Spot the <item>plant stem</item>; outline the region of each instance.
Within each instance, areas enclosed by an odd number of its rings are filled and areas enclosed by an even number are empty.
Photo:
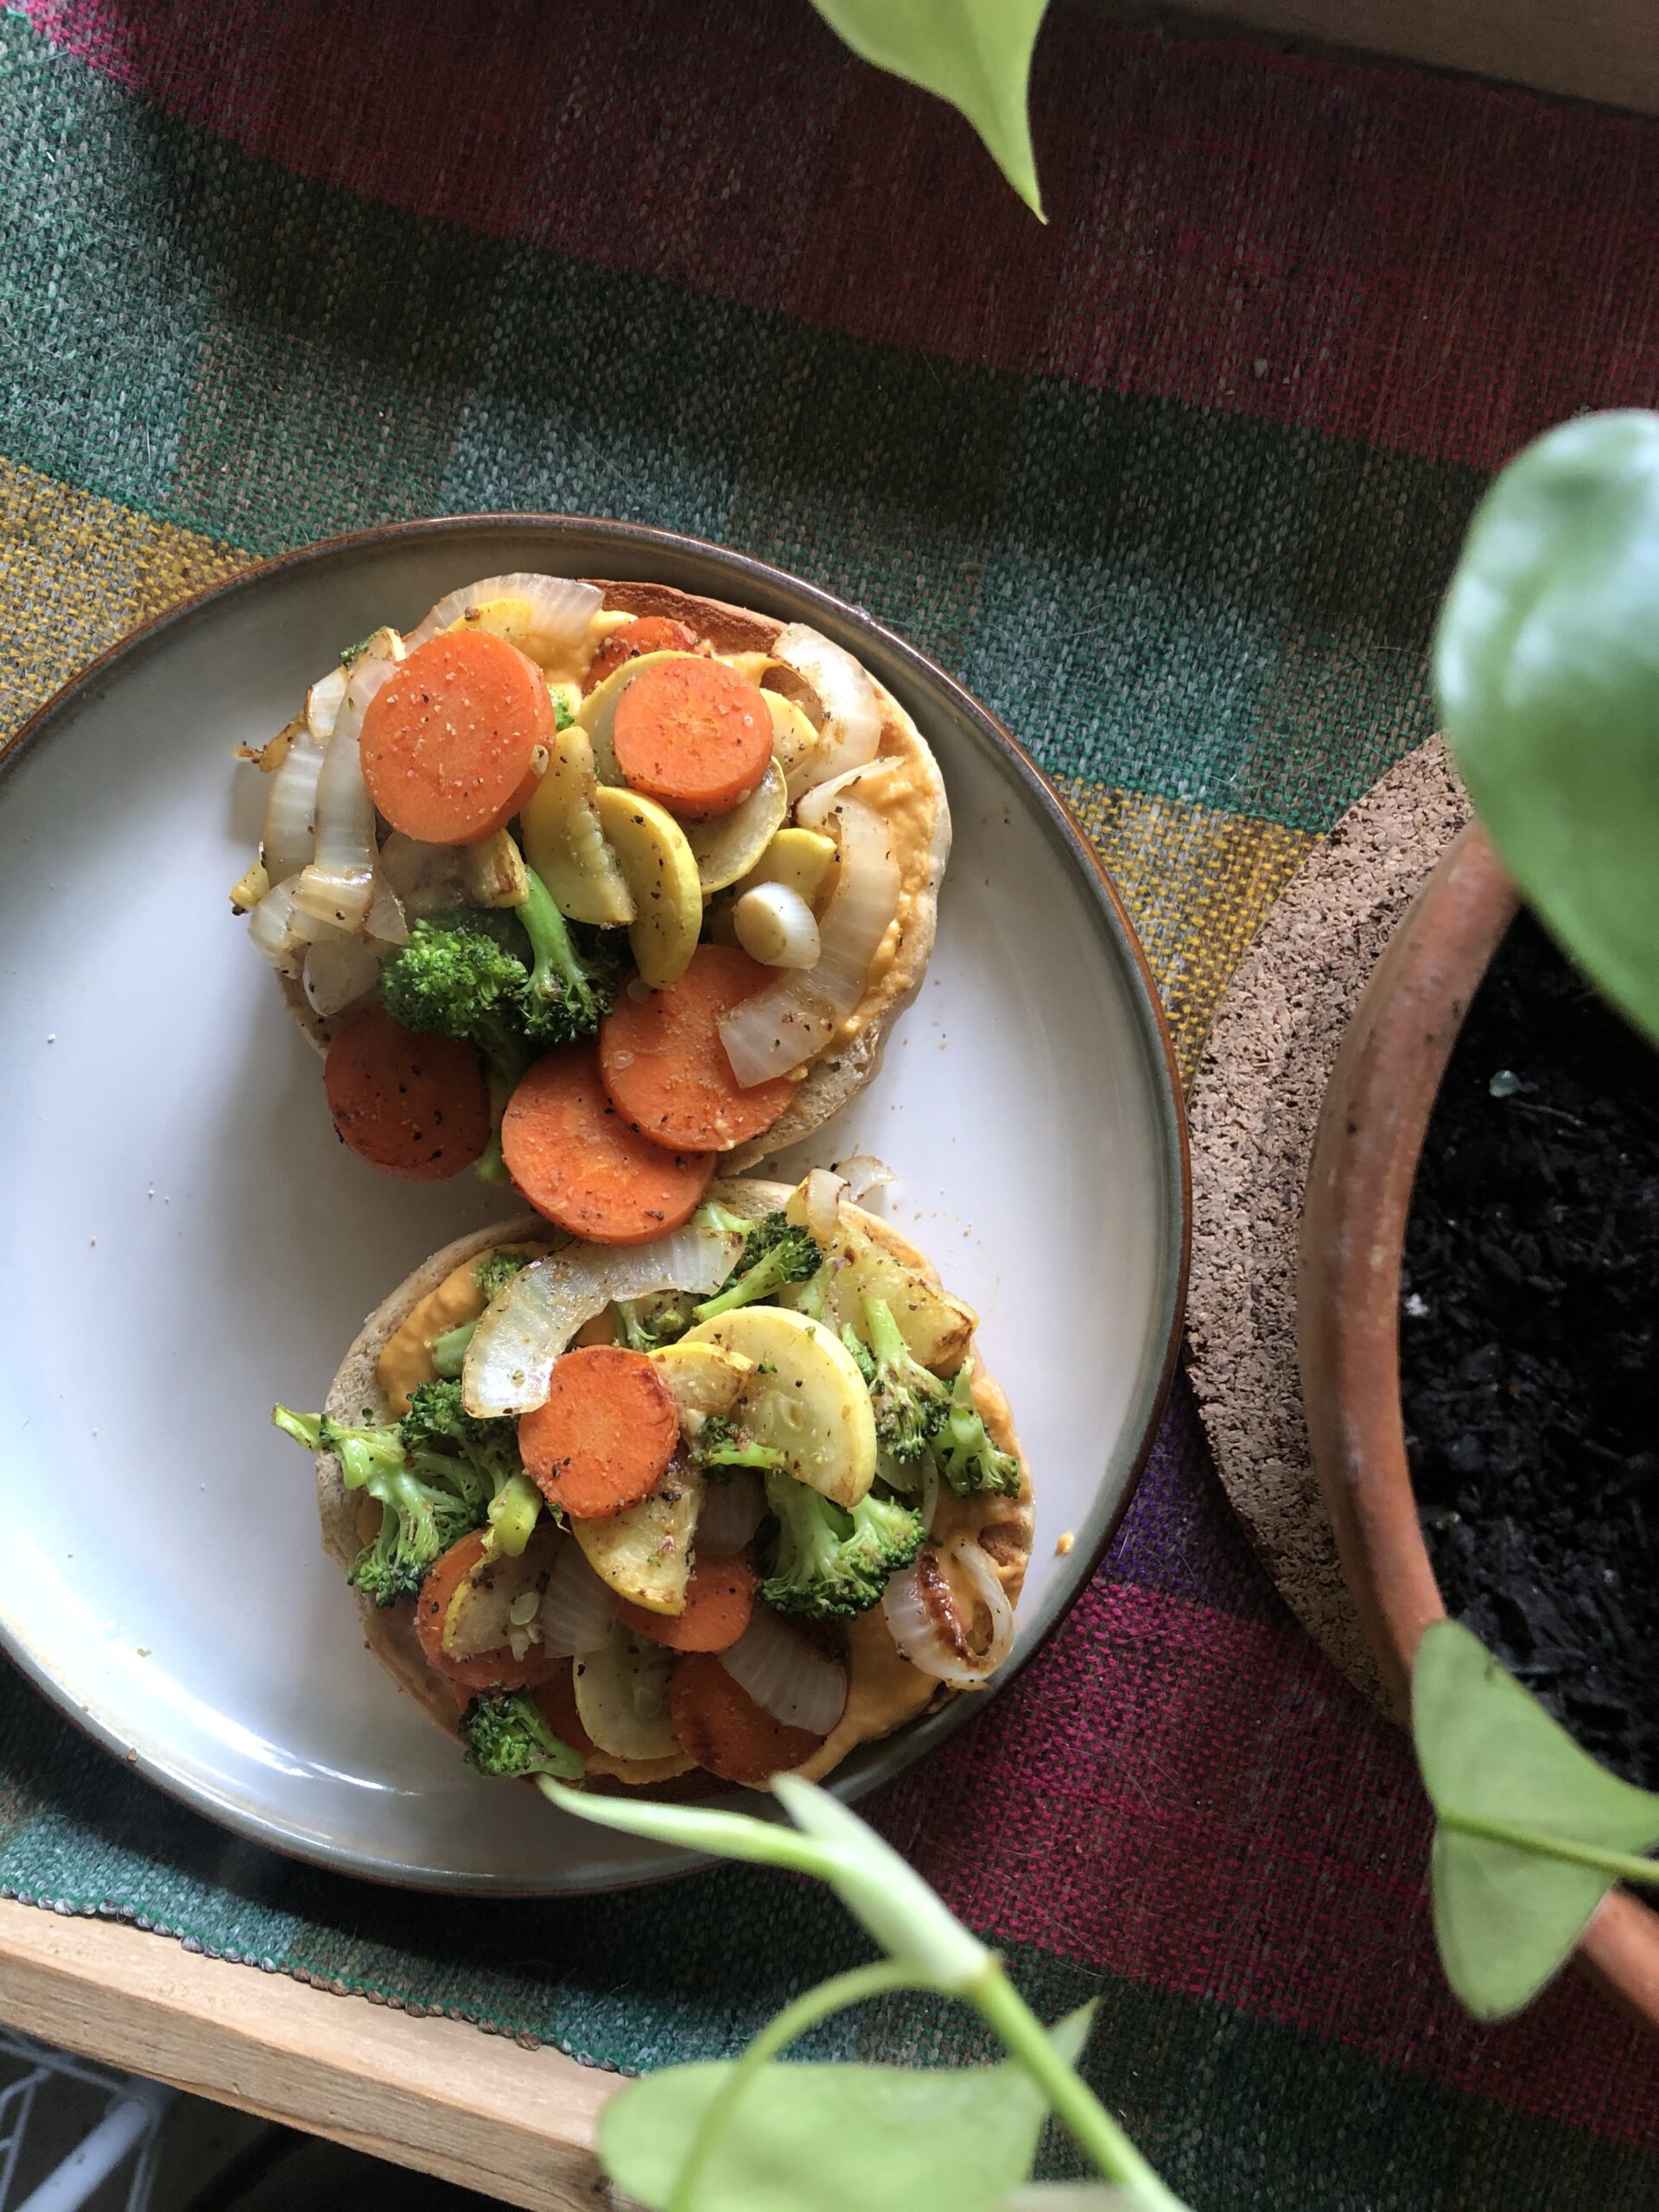
[[[1126,2133],[1056,2048],[1045,2029],[1018,1993],[998,1961],[994,1960],[962,1993],[978,2010],[1014,2058],[1041,2089],[1049,2105],[1102,2175],[1131,2190],[1146,2212],[1185,2212],[1183,2207],[1136,2149]]]
[[[865,1999],[899,1990],[931,1986],[918,1980],[914,1968],[893,1961],[883,1961],[836,1976],[804,1993],[778,2015],[747,2048],[706,2109],[677,2177],[666,2212],[692,2212],[697,2184],[714,2147],[740,2095],[775,2054],[823,2018]]]
[[[1640,1855],[1625,1853],[1478,1817],[1442,1813],[1439,1821],[1442,1827],[1585,1866],[1618,1879],[1659,1885],[1659,1860]]]

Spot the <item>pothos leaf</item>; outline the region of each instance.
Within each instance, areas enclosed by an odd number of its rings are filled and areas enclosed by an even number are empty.
[[[1414,1664],[1412,1690],[1412,1732],[1423,1779],[1439,1821],[1431,1861],[1434,1925],[1443,1964],[1455,1994],[1481,2020],[1501,2019],[1525,2005],[1567,1959],[1616,1875],[1550,1855],[1548,1846],[1564,1843],[1624,1853],[1645,1853],[1659,1841],[1659,1800],[1600,1769],[1463,1626],[1440,1620],[1426,1630]],[[1508,1842],[1476,1831],[1495,1826],[1523,1840]]]
[[[975,128],[1014,191],[1041,219],[1042,209],[1028,120],[1028,85],[1032,55],[1047,0],[812,0],[820,15],[860,57],[943,98],[959,110]]]
[[[1142,2201],[1132,2190],[1099,2182],[1061,2182],[1027,2184],[1003,2199],[997,2212],[1133,2212]]]
[[[739,2099],[702,2173],[698,2205],[727,2212],[995,2212],[999,2200],[1028,2174],[1046,2110],[1043,2094],[1020,2067],[1009,2062],[987,2068],[918,2069],[868,2064],[771,2063],[760,2070]],[[599,2152],[611,2181],[654,2212],[663,2212],[703,2113],[733,2071],[733,2062],[664,2069],[624,2090],[603,2107],[598,2124]],[[1093,2008],[1083,2008],[1051,2031],[1069,2063],[1079,2056]]]
[[[1570,421],[1538,439],[1501,473],[1478,508],[1439,621],[1433,681],[1445,728],[1475,805],[1510,873],[1552,932],[1625,1014],[1659,1040],[1659,414],[1624,410]]]

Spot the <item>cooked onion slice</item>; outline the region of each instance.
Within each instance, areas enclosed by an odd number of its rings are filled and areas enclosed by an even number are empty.
[[[347,671],[342,664],[308,689],[306,703],[306,717],[311,735],[321,746],[331,735],[346,687]]]
[[[861,1205],[873,1192],[898,1180],[894,1172],[876,1156],[866,1154],[856,1155],[837,1163],[837,1171],[845,1180],[848,1196],[855,1205]]]
[[[791,781],[791,799],[872,759],[879,750],[881,726],[880,707],[871,677],[850,653],[804,625],[790,625],[779,634],[772,649],[772,658],[795,671],[810,684],[825,712],[820,742]]]
[[[840,1719],[846,1703],[848,1683],[846,1669],[761,1605],[756,1607],[748,1628],[738,1642],[719,1656],[727,1671],[758,1707],[783,1725],[801,1728],[818,1736],[827,1736]]]
[[[820,1245],[828,1248],[837,1230],[840,1204],[848,1186],[842,1176],[828,1169],[816,1167],[809,1171],[802,1186],[804,1209],[809,1232]]]
[[[602,603],[602,593],[591,584],[537,574],[515,573],[481,580],[441,599],[407,639],[410,652],[462,618],[468,611],[494,600],[516,599],[530,604],[532,623],[524,645],[531,658],[543,663],[581,641]]]
[[[594,1573],[580,1544],[567,1534],[560,1542],[540,1612],[541,1637],[547,1651],[562,1656],[594,1652],[609,1642],[618,1605],[616,1594]]]
[[[363,652],[350,670],[345,694],[323,756],[316,788],[315,857],[301,875],[296,899],[304,912],[340,928],[356,931],[366,927],[377,887],[374,810],[362,775],[359,745],[362,720],[369,702],[396,669],[393,633],[383,631]]]
[[[270,887],[250,912],[249,934],[257,951],[282,972],[299,981],[309,944],[324,934],[327,925],[299,910],[294,899],[299,877],[293,876]]]
[[[326,1019],[340,1012],[372,989],[378,982],[383,961],[392,950],[390,945],[378,946],[373,939],[326,928],[306,950],[302,975],[304,992],[315,1014]]]
[[[480,1417],[523,1414],[545,1402],[552,1366],[582,1325],[613,1302],[673,1290],[707,1295],[724,1281],[742,1243],[741,1235],[690,1226],[644,1246],[620,1248],[574,1243],[513,1275],[480,1319],[467,1350],[463,1370],[463,1401],[469,1412]]]
[[[696,1527],[696,1547],[702,1555],[722,1557],[741,1549],[752,1539],[766,1510],[760,1477],[753,1469],[734,1468],[725,1481],[707,1480]]]
[[[955,1537],[943,1552],[925,1545],[911,1567],[888,1580],[881,1601],[887,1622],[897,1648],[922,1672],[956,1689],[982,1688],[1011,1651],[1014,1632],[1014,1613],[990,1560],[972,1535]],[[958,1599],[946,1570],[957,1567],[974,1590],[976,1605],[965,1609]],[[972,1641],[978,1605],[988,1612],[991,1630],[982,1649]]]
[[[840,1023],[853,1013],[862,996],[874,957],[897,913],[901,878],[882,818],[861,801],[843,797],[831,811],[838,834],[840,867],[834,892],[820,922],[821,955],[812,969],[781,971],[779,980],[741,1002],[719,1024],[733,1074],[742,1087],[751,1087],[801,1066],[828,1044]]]
[[[290,742],[283,760],[271,779],[262,830],[261,855],[273,883],[279,883],[303,868],[313,858],[316,795],[325,749],[308,728],[302,728]]]

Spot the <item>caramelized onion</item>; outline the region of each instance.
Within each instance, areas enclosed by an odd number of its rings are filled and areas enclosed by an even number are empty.
[[[517,573],[485,579],[446,595],[432,608],[407,641],[410,652],[462,618],[470,610],[494,600],[514,599],[529,603],[532,622],[524,645],[531,658],[543,663],[582,640],[593,616],[602,606],[602,593],[591,584],[537,574]]]
[[[846,1703],[848,1682],[845,1667],[762,1605],[756,1606],[748,1628],[738,1642],[720,1655],[721,1665],[756,1705],[779,1723],[826,1737],[840,1719]]]
[[[791,781],[791,799],[871,760],[879,749],[882,715],[874,686],[867,671],[851,654],[804,625],[790,625],[779,634],[772,649],[772,657],[805,679],[817,696],[825,715],[819,743]]]
[[[942,1551],[925,1545],[911,1567],[888,1580],[881,1601],[888,1628],[899,1651],[925,1674],[956,1689],[982,1688],[1011,1652],[1014,1631],[1014,1613],[991,1560],[971,1535],[958,1535]],[[966,1617],[946,1573],[950,1566],[958,1566],[972,1586],[976,1604]],[[990,1636],[982,1651],[970,1639],[978,1603],[983,1605],[990,1617]]]
[[[296,874],[270,887],[249,913],[249,934],[257,951],[282,972],[297,981],[301,978],[308,946],[325,933],[327,926],[296,907],[295,895],[299,879]]]
[[[696,1548],[707,1555],[722,1557],[741,1549],[752,1539],[766,1510],[760,1477],[752,1468],[732,1468],[728,1480],[707,1480],[696,1527]]]
[[[559,1543],[538,1619],[544,1649],[557,1656],[576,1656],[596,1650],[609,1642],[619,1601],[615,1593],[595,1574],[578,1541],[567,1534]]]
[[[645,1246],[617,1248],[575,1242],[513,1274],[481,1318],[467,1348],[462,1373],[464,1405],[480,1417],[523,1414],[545,1402],[551,1368],[581,1326],[614,1301],[676,1290],[706,1295],[723,1282],[743,1242],[741,1234],[689,1226]]]
[[[779,980],[741,1002],[720,1021],[721,1033],[734,1074],[746,1089],[789,1072],[820,1052],[862,999],[873,963],[898,910],[901,876],[883,819],[861,801],[843,797],[831,810],[838,836],[840,863],[836,887],[820,922],[821,953],[815,967],[780,971]]]
[[[352,665],[343,699],[324,753],[316,786],[315,856],[302,874],[295,897],[306,913],[342,929],[359,931],[367,926],[377,889],[374,810],[362,774],[359,745],[362,720],[369,702],[396,669],[395,650],[401,648],[393,633],[383,631]]]

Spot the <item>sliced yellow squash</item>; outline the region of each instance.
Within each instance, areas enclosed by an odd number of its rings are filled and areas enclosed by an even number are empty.
[[[835,840],[804,827],[780,828],[738,887],[738,895],[765,883],[776,882],[797,892],[817,913],[828,874],[838,856]]]
[[[710,1344],[752,1360],[755,1370],[741,1401],[741,1421],[758,1443],[782,1452],[786,1472],[849,1509],[868,1494],[876,1467],[875,1433],[868,1391],[855,1360],[835,1333],[804,1314],[777,1306],[751,1306],[699,1323],[682,1342]]]
[[[598,1749],[615,1757],[636,1761],[671,1758],[678,1749],[669,1713],[669,1688],[674,1655],[661,1644],[618,1628],[607,1646],[574,1661],[573,1681],[577,1711],[584,1727]]]
[[[783,773],[774,759],[760,785],[749,797],[727,813],[684,824],[686,837],[696,861],[702,888],[705,896],[734,882],[752,869],[773,841],[786,816],[788,804]]]
[[[823,1321],[838,1334],[844,1325],[863,1334],[862,1300],[868,1294],[886,1300],[912,1353],[926,1367],[944,1373],[954,1372],[966,1353],[978,1321],[974,1310],[891,1255],[842,1209],[825,1258],[835,1263],[828,1269],[822,1310]],[[797,1187],[784,1209],[792,1224],[809,1226],[803,1188]],[[823,1278],[814,1278],[814,1291]]]
[[[673,1615],[683,1612],[696,1523],[703,1493],[703,1478],[677,1455],[650,1496],[620,1514],[600,1519],[572,1519],[571,1529],[594,1572],[624,1599],[655,1612]]]
[[[629,930],[630,944],[641,980],[653,988],[665,988],[683,976],[696,947],[702,925],[702,899],[696,862],[678,822],[656,802],[632,791],[601,784],[594,795],[601,830],[620,867],[633,905],[634,918]]]
[[[591,743],[581,724],[574,723],[554,736],[548,769],[523,811],[521,823],[524,856],[546,884],[562,913],[580,922],[607,926],[624,926],[634,920],[634,903],[617,858],[607,845],[595,800],[597,788]]]
[[[682,1340],[651,1353],[682,1413],[706,1416],[729,1413],[742,1396],[753,1363],[737,1353],[709,1343]]]

